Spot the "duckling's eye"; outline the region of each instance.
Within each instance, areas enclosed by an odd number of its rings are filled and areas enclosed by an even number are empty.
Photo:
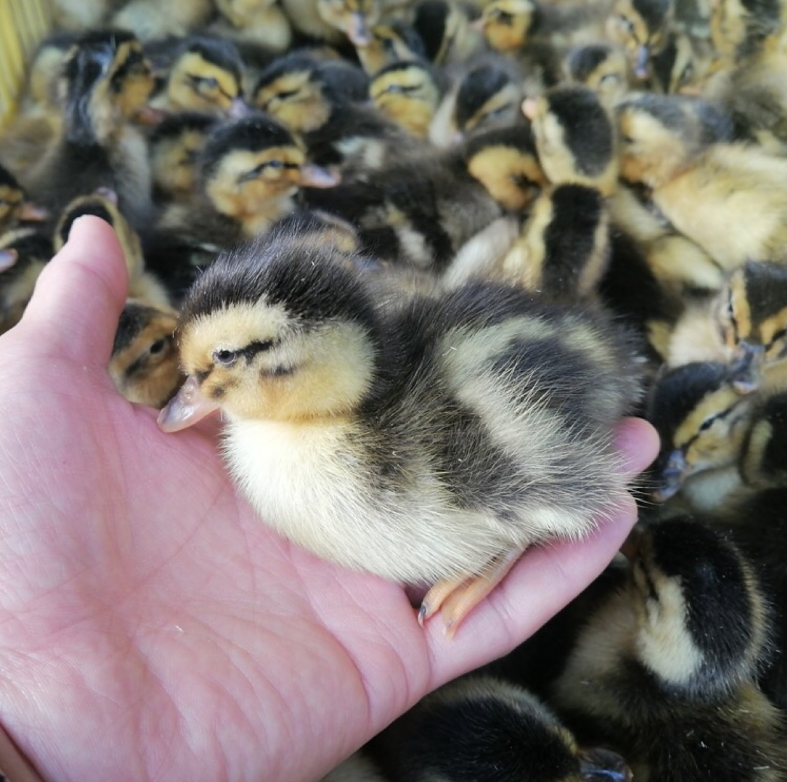
[[[278,170],[284,168],[284,163],[280,160],[275,159],[268,161],[265,165],[266,168],[274,170]]]
[[[704,421],[699,428],[699,431],[706,431],[710,429],[716,419],[715,415],[714,417],[709,418]]]
[[[156,355],[162,352],[166,346],[167,342],[167,338],[161,338],[152,344],[149,349],[149,353],[152,355]]]
[[[623,134],[622,133],[621,137],[621,141],[625,144],[631,145],[635,143],[635,139],[633,137]]]
[[[602,84],[616,83],[620,80],[617,74],[606,74],[600,79],[599,83]]]
[[[382,43],[385,53],[392,56],[396,56],[396,48],[394,42],[390,39],[386,38],[382,39]]]
[[[507,25],[512,25],[514,18],[513,14],[507,12],[501,11],[496,11],[495,16],[496,20],[502,24]]]
[[[214,77],[208,77],[199,79],[199,86],[206,89],[211,90],[218,88],[219,84],[218,80]]]
[[[634,23],[624,15],[619,15],[618,18],[619,21],[627,33],[634,35],[635,29]]]
[[[232,366],[238,358],[238,352],[226,349],[220,349],[213,352],[213,359],[216,364],[226,367]]]
[[[299,90],[295,89],[293,90],[283,91],[278,93],[275,97],[281,100],[286,100],[291,98],[298,94]]]

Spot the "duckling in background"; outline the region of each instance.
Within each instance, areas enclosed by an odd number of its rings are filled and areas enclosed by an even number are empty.
[[[607,23],[607,32],[611,40],[625,49],[635,78],[641,81],[647,81],[651,75],[651,57],[663,51],[668,41],[673,12],[673,0],[616,0]]]
[[[628,782],[631,778],[630,772],[620,755],[601,749],[583,750],[578,747],[575,739],[551,710],[527,690],[508,682],[486,675],[475,674],[449,683],[425,698],[370,742],[362,752],[363,756],[372,758],[388,782],[423,782],[438,779],[444,782],[464,782],[468,780],[494,780],[498,782],[579,782],[604,779],[610,782]]]
[[[491,226],[508,211],[520,212],[530,204],[544,179],[536,158],[532,138],[524,127],[492,130],[476,136],[460,147],[440,155],[430,154],[409,158],[398,164],[387,167],[363,181],[340,185],[329,193],[310,192],[305,195],[310,206],[337,214],[357,227],[366,252],[384,260],[439,274],[449,271],[462,247]]]
[[[311,160],[320,166],[336,166],[345,178],[360,176],[383,167],[387,161],[400,159],[404,149],[413,148],[413,138],[401,128],[388,120],[372,106],[362,105],[356,101],[368,99],[368,76],[358,67],[321,62],[313,57],[295,52],[276,61],[264,72],[253,93],[253,105],[269,113],[303,138]]]
[[[540,164],[552,184],[574,183],[596,188],[605,196],[611,195],[617,187],[618,167],[617,163],[615,129],[612,121],[597,95],[587,87],[569,84],[555,87],[536,99],[528,98],[522,105],[522,111],[531,122]]]
[[[153,275],[146,271],[140,239],[120,212],[117,203],[117,196],[114,192],[104,189],[96,193],[76,198],[63,210],[55,229],[53,243],[54,251],[58,253],[67,242],[73,222],[78,218],[85,215],[91,215],[99,217],[113,227],[123,252],[128,274],[128,290],[129,296],[151,306],[169,310],[170,306],[169,298],[161,282]]]
[[[764,488],[779,487],[787,487],[787,454],[785,450],[787,431],[787,392],[767,394],[754,415],[754,420],[743,445],[739,467],[743,481],[747,486],[760,490]]]
[[[556,185],[544,191],[535,202],[527,222],[520,237],[502,261],[500,272],[503,280],[543,294],[551,299],[570,302],[595,296],[601,279],[607,270],[610,252],[609,215],[604,196],[597,189],[575,184]]]
[[[275,4],[275,0],[216,0],[216,6],[221,18],[210,27],[213,32],[238,40],[261,45],[273,52],[281,53],[287,50],[292,42],[292,28],[284,12]]]
[[[652,390],[646,416],[659,432],[662,444],[661,452],[653,467],[656,486],[652,496],[658,501],[666,501],[681,491],[681,496],[697,509],[708,510],[718,507],[725,497],[740,486],[740,477],[737,465],[754,412],[754,402],[751,395],[740,395],[730,382],[728,366],[717,362],[697,362],[677,367],[658,378]]]
[[[636,779],[664,782],[779,782],[787,766],[782,713],[762,694],[753,681],[763,660],[770,630],[770,609],[752,565],[725,535],[688,518],[679,518],[646,528],[634,548],[629,580],[587,618],[566,667],[554,687],[553,703],[569,726],[577,725],[580,740],[604,741],[627,757]]]
[[[213,12],[212,0],[168,0],[165,4],[156,0],[130,0],[114,16],[111,21],[112,26],[131,31],[141,40],[145,41],[172,36],[184,36],[194,29],[207,23]]]
[[[173,232],[190,244],[213,249],[214,253],[266,231],[274,222],[298,209],[297,196],[301,187],[332,187],[338,183],[338,178],[323,169],[309,164],[302,146],[285,127],[272,118],[259,112],[254,112],[241,119],[222,123],[212,130],[200,158],[200,191],[192,202],[172,204],[164,213],[157,228],[164,232]]]
[[[694,112],[684,110],[685,104],[673,96],[646,95],[618,105],[621,148],[620,171],[624,179],[651,188],[653,202],[668,222],[703,249],[726,271],[732,271],[752,258],[778,262],[787,260],[785,249],[787,238],[787,193],[783,184],[787,175],[787,162],[745,145],[719,142],[719,115],[700,101],[693,101]],[[737,230],[740,225],[746,225],[746,231]],[[722,117],[722,127],[728,123]]]
[[[426,139],[432,121],[445,91],[444,79],[439,71],[426,62],[408,62],[394,63],[383,68],[371,79],[369,87],[370,97],[375,107],[387,118],[417,137]]]
[[[174,311],[155,308],[129,299],[120,316],[114,340],[108,371],[118,390],[128,401],[153,407],[161,408],[172,398],[185,379],[179,369],[179,355],[174,335],[177,324],[177,317]]]
[[[236,47],[232,41],[216,37],[200,36],[191,36],[178,46],[161,94],[152,101],[153,107],[171,112],[190,111],[208,113],[217,116],[241,116],[246,108],[242,98],[243,63]]]
[[[38,276],[53,255],[52,241],[49,237],[35,228],[27,227],[16,227],[0,235],[0,333],[4,333],[18,323],[32,295]]]
[[[381,20],[383,12],[391,10],[403,3],[391,2],[382,3],[382,0],[282,0],[282,6],[294,29],[299,33],[313,40],[323,41],[332,45],[340,45],[348,42],[357,47],[366,45],[370,39],[369,30]]]
[[[526,546],[557,537],[576,539],[589,532],[626,491],[611,444],[612,426],[639,396],[638,369],[627,337],[599,312],[544,304],[516,289],[488,284],[468,285],[437,299],[416,297],[392,319],[384,319],[365,289],[363,275],[347,267],[347,255],[321,243],[308,252],[299,240],[279,235],[270,240],[265,237],[220,258],[199,277],[184,303],[179,324],[182,364],[190,378],[159,418],[165,432],[183,429],[220,407],[229,421],[225,449],[230,471],[265,523],[327,560],[404,583],[433,583],[418,614],[422,622],[441,608],[450,630],[499,583]]]
[[[452,63],[463,63],[486,48],[483,35],[473,24],[478,12],[471,6],[452,0],[420,0],[414,8],[413,28],[424,43],[426,59],[438,65],[444,65]]]
[[[761,49],[765,42],[778,33],[783,24],[781,4],[779,0],[720,0],[711,4],[710,32],[714,48],[720,61],[724,65],[749,56]]]
[[[0,165],[0,234],[5,233],[13,228],[17,227],[20,223],[41,222],[49,218],[49,213],[36,206],[26,199],[24,191],[14,176]]]
[[[702,93],[713,66],[713,48],[707,40],[696,40],[687,35],[675,32],[669,35],[663,50],[651,56],[651,88],[658,92],[674,94],[698,95]],[[712,96],[706,95],[709,100],[717,102]]]
[[[597,93],[602,103],[609,109],[628,93],[630,81],[630,70],[624,49],[610,44],[591,44],[573,49],[567,58],[566,69],[570,80],[584,85]]]
[[[718,360],[729,364],[731,381],[739,392],[748,393],[756,389],[761,367],[764,362],[775,362],[787,357],[787,269],[780,264],[749,262],[733,273],[718,296],[706,305],[690,308],[683,319],[675,327],[670,354],[670,364],[677,365],[692,360]]]
[[[149,138],[149,151],[154,191],[157,201],[191,201],[198,190],[198,162],[210,133],[218,121],[211,115],[192,112],[182,112],[167,116],[153,131]]]
[[[610,7],[610,2],[537,2],[533,0],[493,0],[484,6],[480,23],[487,43],[493,50],[503,53],[515,54],[524,50],[527,45],[534,42],[550,44],[562,48],[605,41],[604,22]]]
[[[99,27],[105,19],[108,13],[121,4],[122,0],[51,0],[51,9],[54,28],[80,32]]]
[[[63,127],[43,158],[22,180],[34,200],[53,214],[58,214],[74,198],[104,187],[117,192],[120,210],[136,229],[150,222],[153,211],[150,168],[144,137],[130,122],[145,107],[154,85],[150,67],[144,56],[141,44],[132,34],[124,31],[99,31],[85,34],[72,49],[65,62],[61,85],[63,97]]]
[[[427,55],[423,40],[413,27],[402,21],[393,19],[382,22],[371,27],[369,34],[369,40],[366,44],[356,47],[357,56],[364,70],[370,77],[376,75],[385,67],[401,62],[426,60]]]

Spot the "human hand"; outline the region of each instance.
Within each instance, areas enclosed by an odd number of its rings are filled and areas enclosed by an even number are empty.
[[[173,437],[158,431],[155,411],[130,405],[117,393],[106,372],[115,326],[125,298],[125,270],[113,231],[97,218],[77,220],[67,246],[43,273],[22,322],[0,339],[4,372],[0,380],[0,721],[46,780],[242,780],[250,782],[312,782],[430,690],[510,650],[538,628],[601,571],[626,536],[635,518],[633,501],[615,511],[613,520],[581,544],[561,544],[528,552],[496,591],[466,619],[453,641],[445,638],[438,618],[421,629],[403,587],[325,563],[273,534],[236,494],[217,453],[215,427],[201,425]],[[631,475],[644,468],[657,453],[656,436],[646,423],[632,419],[622,424],[617,438]]]

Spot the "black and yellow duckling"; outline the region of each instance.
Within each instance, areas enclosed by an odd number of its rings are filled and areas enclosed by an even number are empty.
[[[651,60],[654,55],[660,53],[667,45],[673,13],[673,0],[616,0],[607,23],[607,31],[610,38],[625,49],[634,77],[640,81],[648,81],[651,75]]]
[[[423,40],[413,27],[402,20],[387,19],[371,27],[369,33],[369,41],[361,46],[356,46],[356,52],[359,60],[364,70],[370,77],[374,76],[387,66],[406,61],[425,60],[427,56]]]
[[[107,15],[121,4],[122,0],[53,0],[50,4],[50,11],[55,28],[69,31],[82,32],[99,27],[105,20]]]
[[[141,40],[146,41],[173,36],[183,36],[204,25],[209,21],[214,9],[211,0],[168,0],[165,4],[156,0],[130,0],[112,17],[111,24],[116,27],[131,31]]]
[[[242,97],[243,62],[237,49],[232,41],[212,36],[191,36],[178,45],[161,92],[151,103],[152,107],[169,112],[189,111],[207,113],[218,116],[241,115],[245,107]]]
[[[370,81],[369,94],[373,104],[387,118],[419,138],[427,138],[431,124],[446,89],[445,81],[440,71],[425,61],[407,61],[393,63],[382,68]]]
[[[535,42],[551,44],[561,48],[605,41],[604,22],[609,6],[608,2],[577,3],[573,2],[538,2],[534,0],[493,0],[484,6],[480,24],[487,42],[497,52],[513,54],[522,52],[526,46]]]
[[[152,407],[162,408],[174,395],[184,380],[179,368],[179,355],[175,338],[177,317],[174,311],[150,306],[130,299],[122,311],[115,336],[108,371],[117,389],[128,401]]]
[[[611,195],[617,187],[618,169],[616,150],[616,135],[613,121],[597,95],[590,89],[582,85],[569,84],[555,87],[537,98],[529,98],[522,104],[522,111],[531,122],[541,167],[552,184],[574,183],[597,188],[603,195]]]
[[[775,362],[787,357],[787,269],[780,264],[748,262],[733,273],[717,297],[707,304],[689,308],[683,318],[676,325],[670,350],[670,364],[677,365],[693,360],[718,360],[729,364],[731,381],[742,394],[755,390],[761,366],[766,362]]]
[[[328,172],[309,163],[302,146],[293,134],[273,118],[259,112],[253,112],[242,118],[217,125],[211,132],[199,159],[199,194],[189,202],[172,204],[164,213],[159,223],[159,230],[173,233],[192,244],[219,250],[228,249],[238,242],[262,233],[278,220],[298,209],[297,197],[301,187],[333,187],[339,180]]]
[[[426,782],[437,779],[446,782],[467,782],[471,780],[494,780],[498,782],[591,782],[596,779],[611,782],[628,782],[631,778],[629,770],[620,755],[601,749],[581,750],[572,735],[549,708],[526,689],[489,675],[475,674],[449,683],[425,698],[368,744],[360,756],[374,762],[387,782]]]
[[[421,0],[415,5],[412,26],[423,42],[426,59],[438,65],[467,62],[474,54],[486,49],[482,33],[472,24],[479,12],[471,5],[462,3],[457,0]]]
[[[149,137],[149,147],[154,193],[158,201],[174,200],[179,201],[190,201],[198,190],[198,162],[210,133],[218,121],[212,115],[193,112],[179,112],[166,117],[155,128]]]
[[[104,189],[92,194],[78,197],[68,204],[61,214],[55,229],[53,239],[54,252],[58,252],[67,243],[73,222],[81,216],[90,215],[99,217],[113,227],[123,252],[128,274],[128,295],[139,302],[155,307],[170,310],[169,297],[163,285],[157,277],[147,271],[139,237],[126,220],[118,208],[117,196],[114,192]]]
[[[750,56],[761,49],[766,42],[779,32],[783,24],[781,3],[777,0],[720,0],[711,4],[710,33],[717,56],[725,66]]]
[[[32,296],[37,278],[54,253],[51,238],[37,228],[16,226],[0,235],[0,333],[3,333],[17,324]]]
[[[339,215],[356,226],[366,251],[385,260],[440,274],[452,265],[461,247],[507,212],[521,212],[530,204],[545,181],[537,161],[532,138],[525,126],[492,130],[473,137],[467,143],[448,152],[409,157],[399,164],[389,166],[370,176],[365,181],[342,184],[329,193],[311,192],[304,195],[310,205]]]
[[[612,425],[638,398],[637,372],[627,337],[599,312],[543,304],[517,289],[485,284],[465,286],[442,297],[413,298],[390,319],[376,307],[365,286],[365,275],[347,267],[347,254],[321,242],[308,249],[298,237],[267,236],[218,259],[199,277],[184,303],[179,324],[181,359],[189,378],[159,419],[164,431],[177,431],[221,408],[228,420],[225,451],[232,475],[266,524],[326,559],[403,583],[434,583],[418,614],[422,622],[441,608],[451,629],[494,588],[526,547],[554,537],[577,538],[589,532],[626,489],[610,441]]]
[[[585,85],[597,93],[605,106],[610,107],[627,94],[630,83],[630,69],[624,50],[619,47],[605,43],[597,43],[575,48],[569,54],[566,64],[567,75],[571,81]]]
[[[646,415],[661,436],[661,452],[653,467],[654,486],[653,497],[659,501],[666,501],[680,491],[693,508],[701,510],[716,508],[740,483],[738,461],[756,408],[752,395],[742,395],[731,385],[728,365],[717,362],[695,362],[677,367],[658,378],[652,390]]]
[[[786,764],[783,716],[753,682],[763,660],[771,625],[769,606],[752,565],[723,533],[683,517],[646,528],[630,547],[632,562],[628,580],[586,618],[565,669],[554,686],[552,703],[581,741],[603,742],[622,753],[631,766],[636,780],[667,782],[777,782],[784,779]]]
[[[746,145],[720,142],[727,121],[700,101],[679,100],[674,96],[645,95],[618,105],[621,176],[626,180],[650,188],[653,204],[670,224],[705,250],[728,273],[751,259],[780,262],[787,259],[785,252],[787,237],[787,194],[783,186],[787,172],[787,162]],[[746,231],[737,230],[740,225],[746,225]]]
[[[132,34],[122,31],[99,31],[83,35],[67,57],[62,75],[63,127],[43,158],[22,180],[35,201],[56,215],[76,196],[92,193],[102,187],[116,191],[122,213],[137,228],[147,225],[153,214],[150,168],[144,136],[130,121],[145,108],[154,84],[149,63],[144,56],[141,44]]]
[[[366,45],[370,38],[370,29],[381,20],[384,11],[398,4],[379,0],[282,0],[282,6],[295,31],[312,40],[340,46],[349,42],[356,47]]]
[[[413,138],[371,106],[359,103],[368,99],[368,77],[360,68],[341,63],[322,62],[313,57],[296,52],[277,60],[264,72],[254,90],[252,98],[254,105],[272,115],[303,138],[311,160],[318,165],[334,165],[349,176],[381,168],[388,160],[400,159],[403,151],[413,146]]]
[[[281,8],[272,0],[216,0],[216,8],[221,18],[212,24],[211,30],[219,35],[227,36],[236,40],[260,45],[272,52],[284,52],[291,46],[293,36],[291,25]]]
[[[747,487],[757,489],[777,487],[787,487],[787,450],[784,445],[787,441],[787,391],[782,390],[777,393],[765,394],[755,413],[753,422],[744,441],[739,466],[742,480]]]

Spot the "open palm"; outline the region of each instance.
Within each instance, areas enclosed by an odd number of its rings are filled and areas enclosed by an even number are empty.
[[[311,782],[437,685],[514,647],[581,589],[608,561],[634,521],[633,505],[623,509],[589,541],[530,552],[491,598],[467,619],[453,640],[444,639],[439,616],[422,631],[402,587],[326,564],[269,532],[234,491],[218,456],[214,431],[204,426],[173,436],[159,432],[153,411],[133,406],[117,394],[105,370],[115,324],[125,296],[124,266],[112,230],[94,217],[76,222],[69,244],[45,271],[22,323],[0,339],[0,618],[0,721],[46,780],[248,780],[252,782]],[[656,440],[647,425],[629,420],[618,435],[633,473],[652,458]]]

